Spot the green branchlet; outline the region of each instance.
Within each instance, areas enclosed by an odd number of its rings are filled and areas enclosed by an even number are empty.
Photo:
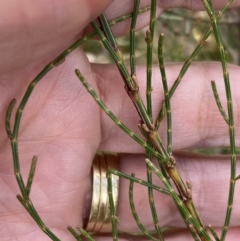
[[[225,89],[227,101],[227,116],[223,109],[219,98],[217,92],[217,90],[214,84],[212,84],[213,88],[214,96],[217,103],[218,108],[224,119],[227,122],[229,130],[230,153],[231,155],[231,173],[229,185],[229,189],[228,202],[225,219],[224,225],[222,229],[221,241],[225,240],[229,227],[232,211],[235,186],[236,172],[236,157],[235,134],[234,118],[233,109],[233,105],[231,93],[231,88],[229,78],[229,74],[227,66],[226,56],[218,26],[217,21],[217,17],[211,0],[203,0],[204,7],[210,18],[213,31],[219,51],[221,60],[224,81],[225,85]]]

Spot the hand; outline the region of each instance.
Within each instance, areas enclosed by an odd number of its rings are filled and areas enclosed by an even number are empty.
[[[35,154],[39,157],[31,194],[31,198],[40,216],[48,227],[62,240],[73,240],[65,227],[70,226],[82,225],[82,218],[92,185],[90,176],[92,161],[97,150],[107,150],[125,154],[120,155],[121,171],[129,174],[134,171],[137,177],[145,179],[145,167],[143,149],[122,132],[98,107],[74,74],[74,69],[79,68],[85,77],[113,112],[136,133],[139,133],[137,126],[139,118],[124,90],[121,78],[115,65],[94,65],[89,63],[82,49],[76,49],[61,66],[52,70],[36,87],[24,111],[19,134],[19,151],[21,170],[25,182],[29,171],[31,159]],[[22,1],[0,1],[1,17],[0,27],[1,31],[0,44],[1,59],[0,64],[0,93],[1,98],[0,111],[0,191],[0,235],[2,241],[17,240],[50,240],[37,226],[15,197],[20,192],[14,176],[10,143],[5,132],[4,121],[7,108],[12,99],[16,98],[19,103],[30,82],[44,66],[78,37],[80,31],[109,5],[110,1],[67,1],[54,2],[32,1],[27,4]],[[210,224],[218,230],[223,224],[227,199],[230,165],[229,159],[205,158],[184,155],[180,150],[200,147],[229,146],[227,127],[217,109],[211,90],[210,80],[216,80],[223,104],[225,97],[220,63],[193,63],[172,99],[174,148],[178,165],[184,180],[190,179],[193,185],[193,197],[204,223]],[[156,193],[156,203],[161,226],[185,227],[183,222],[172,201],[161,194]],[[127,232],[138,231],[128,204],[128,182],[121,179],[120,186],[118,215],[120,220],[119,230]],[[143,199],[146,188],[136,184],[134,194],[135,204],[143,224],[149,229],[153,228],[152,221],[147,198]],[[229,67],[235,113],[236,143],[239,147],[239,124],[240,112],[238,106],[240,99],[238,92],[240,71],[240,67],[231,65]],[[156,66],[153,70],[153,90],[154,116],[158,113],[163,96],[160,80],[159,70]],[[106,10],[108,18],[113,18],[132,10],[132,3],[115,0]],[[159,3],[158,14],[163,8],[184,6],[194,10],[202,8],[202,1],[187,1],[189,6],[177,1],[162,1]],[[239,206],[235,205],[228,240],[237,240],[240,234],[239,223]],[[178,64],[166,65],[169,87],[173,84],[182,65]],[[137,71],[140,88],[144,94],[145,82],[145,67],[139,67]],[[180,234],[169,234],[167,240],[191,240],[186,229]],[[126,29],[126,22],[113,28],[116,35],[122,35]],[[159,132],[164,142],[167,138],[164,123]],[[148,20],[141,15],[139,27],[147,25]],[[215,1],[220,8],[225,1]],[[239,195],[235,195],[235,204],[240,201]],[[239,7],[240,1],[235,0],[234,5]],[[101,240],[113,240],[109,237]],[[143,1],[147,6],[150,1]],[[240,191],[237,184],[236,193]]]

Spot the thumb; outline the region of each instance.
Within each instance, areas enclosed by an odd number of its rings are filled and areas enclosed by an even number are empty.
[[[88,23],[99,15],[110,4],[112,0],[84,0],[80,1],[72,0],[57,0],[59,1],[39,0],[32,1],[14,0],[10,1],[4,0],[0,2],[0,14],[1,18],[0,25],[1,32],[0,41],[0,51],[1,55],[0,64],[0,73],[6,72],[18,67],[21,67],[27,64],[35,61],[47,55],[55,55],[72,43],[76,37],[84,28]]]

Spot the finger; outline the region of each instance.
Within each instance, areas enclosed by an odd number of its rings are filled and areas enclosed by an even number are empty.
[[[221,101],[226,111],[227,111],[224,82],[220,63],[203,62],[192,64],[182,80],[178,88],[171,99],[172,122],[173,150],[177,150],[185,148],[229,146],[228,128],[226,123],[220,114],[214,99],[210,81],[215,80]],[[96,77],[101,97],[107,105],[123,123],[125,123],[135,134],[142,136],[137,126],[140,119],[133,105],[125,91],[123,83],[116,67],[109,65],[102,66],[94,64],[93,69],[96,73]],[[101,149],[119,152],[136,153],[143,152],[143,149],[113,123],[107,115],[102,112],[102,136]],[[240,113],[239,109],[240,97],[238,92],[240,68],[233,65],[229,65],[229,69],[234,110],[236,145],[239,145],[240,131],[239,124]],[[152,97],[154,120],[157,115],[164,97],[160,74],[157,65],[153,69],[153,88]],[[170,89],[176,79],[181,68],[182,64],[168,64],[166,68],[167,81]],[[145,100],[145,85],[146,81],[145,71],[145,67],[139,67],[137,70],[137,75],[140,88],[140,92]],[[161,125],[159,133],[162,140],[166,145],[166,119]]]
[[[203,222],[206,226],[210,224],[214,227],[222,227],[224,222],[227,204],[230,174],[230,163],[229,158],[218,158],[198,157],[198,158],[189,156],[182,153],[176,153],[177,166],[184,181],[185,180],[190,180],[192,185],[193,199],[195,205]],[[165,195],[158,192],[154,191],[154,198],[161,228],[162,227],[172,227],[183,228],[185,225],[171,197]],[[118,210],[119,223],[118,230],[125,232],[133,232],[139,230],[133,217],[129,202],[128,194],[129,190],[129,181],[122,178],[120,180],[120,188]],[[149,230],[154,229],[153,222],[148,200],[148,195],[146,187],[138,184],[134,184],[133,195],[136,211],[142,224]],[[120,170],[127,174],[135,173],[136,177],[146,180],[146,166],[144,160],[144,155],[136,155],[122,154],[120,157]],[[239,225],[240,211],[239,204],[240,198],[238,194],[240,191],[240,187],[238,183],[236,185],[231,223],[231,227]],[[153,183],[159,186],[163,186],[158,178],[153,173]],[[240,172],[240,167],[238,165],[237,170],[238,175]]]
[[[15,69],[28,63],[31,63],[51,53],[55,55],[62,51],[72,43],[76,37],[88,23],[102,12],[109,4],[112,0],[96,1],[98,0],[84,1],[75,1],[71,0],[65,1],[38,1],[21,1],[14,0],[10,1],[1,1],[0,6],[1,20],[0,27],[1,31],[0,42],[0,49],[1,55],[0,66],[0,73],[4,71],[6,72],[11,69]]]
[[[2,20],[0,24],[1,33],[0,40],[0,51],[2,57],[0,61],[0,73],[6,72],[29,63],[31,63],[48,55],[55,56],[66,48],[72,43],[87,24],[102,12],[110,4],[111,0],[98,1],[94,0],[88,1],[60,1],[56,4],[52,1],[47,1],[44,3],[41,1],[28,2],[12,0],[13,1],[1,1],[0,6],[1,16]],[[113,1],[106,11],[108,19],[113,19],[132,11],[133,6],[133,2],[126,0]],[[194,0],[190,1],[158,1],[157,16],[164,8],[175,7],[186,7],[190,9],[197,10],[203,9],[202,2]],[[119,24],[113,28],[114,34],[118,36],[128,33],[130,19],[123,24]],[[137,29],[144,27],[149,24],[149,12],[138,18]],[[221,7],[226,3],[221,0],[217,0],[213,2],[217,8]],[[141,2],[141,7],[151,4],[149,0],[145,0]],[[240,0],[235,0],[232,6],[240,6]]]
[[[64,1],[54,5],[53,1],[49,1],[44,4],[37,1],[30,4],[25,4],[21,1],[15,2],[14,0],[7,4],[5,0],[0,3],[1,15],[3,19],[0,24],[0,29],[4,29],[0,38],[0,50],[3,57],[0,59],[0,73],[9,71],[33,62],[46,56],[51,55],[47,61],[49,61],[75,41],[76,37],[80,37],[80,32],[87,26],[89,22],[98,16],[109,4],[112,0],[98,1]],[[109,19],[114,19],[127,13],[132,12],[133,7],[133,3],[126,0],[122,1],[113,1],[106,14]],[[119,36],[127,33],[129,28],[130,19],[114,28],[114,33]],[[139,18],[137,26],[138,29],[145,26],[149,23],[149,12],[144,14]],[[143,0],[140,6],[149,6],[150,0]],[[93,31],[89,27],[86,31]],[[11,15],[11,21],[8,20]]]

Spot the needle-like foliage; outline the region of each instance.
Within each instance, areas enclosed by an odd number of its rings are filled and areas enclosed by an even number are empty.
[[[35,87],[51,69],[60,65],[71,52],[96,34],[115,62],[124,83],[126,91],[136,109],[140,120],[137,124],[143,136],[139,137],[124,124],[103,102],[78,69],[75,72],[79,80],[102,110],[121,129],[131,138],[144,148],[145,154],[145,160],[146,166],[146,180],[140,179],[132,175],[115,170],[107,171],[108,185],[108,192],[112,225],[112,237],[114,241],[118,240],[118,222],[117,211],[114,205],[114,198],[112,194],[112,175],[116,175],[129,181],[129,201],[133,216],[142,233],[151,240],[157,240],[164,241],[164,230],[159,219],[154,198],[154,192],[159,192],[172,200],[194,240],[203,241],[225,241],[231,218],[235,186],[236,181],[240,179],[236,174],[236,153],[234,123],[234,116],[230,82],[225,53],[219,29],[218,22],[233,0],[229,0],[222,10],[216,14],[211,0],[203,0],[203,4],[210,18],[211,26],[201,39],[193,52],[184,64],[171,88],[168,83],[163,56],[163,34],[159,35],[158,48],[158,57],[164,96],[162,106],[156,119],[153,119],[152,108],[154,104],[152,100],[152,65],[155,23],[156,19],[157,0],[151,0],[151,7],[139,8],[141,0],[135,0],[133,12],[118,18],[109,22],[103,13],[98,18],[98,22],[94,20],[91,24],[93,32],[85,34],[46,66],[32,81],[18,107],[15,116],[13,128],[10,123],[12,113],[16,100],[11,102],[7,111],[5,121],[6,131],[11,143],[15,176],[21,193],[17,198],[43,232],[55,241],[60,240],[45,224],[38,214],[30,198],[31,190],[37,163],[37,157],[33,157],[27,182],[24,183],[21,171],[18,150],[18,136],[20,124],[24,109]],[[229,142],[231,157],[231,171],[227,210],[220,238],[210,224],[207,229],[200,216],[194,203],[194,194],[190,181],[184,181],[177,165],[172,148],[173,141],[171,99],[182,80],[184,75],[212,32],[213,32],[220,55],[226,92],[227,104],[227,111],[225,111],[218,94],[216,84],[212,81],[213,94],[218,108],[229,129]],[[139,91],[135,52],[135,34],[138,15],[150,10],[149,30],[147,30],[145,39],[147,47],[146,64],[146,104]],[[148,197],[154,228],[154,235],[145,228],[138,216],[134,201],[134,182],[144,186],[148,189]],[[124,61],[121,50],[111,30],[111,26],[122,21],[131,17],[130,36],[130,69]],[[94,235],[89,234],[81,227],[77,226],[77,232],[70,225],[67,229],[77,241],[86,240],[94,241]],[[167,123],[167,145],[164,144],[158,132],[161,123],[166,116]],[[153,173],[161,182],[163,187],[154,184],[152,177]],[[154,158],[158,160],[158,165],[154,165]]]

